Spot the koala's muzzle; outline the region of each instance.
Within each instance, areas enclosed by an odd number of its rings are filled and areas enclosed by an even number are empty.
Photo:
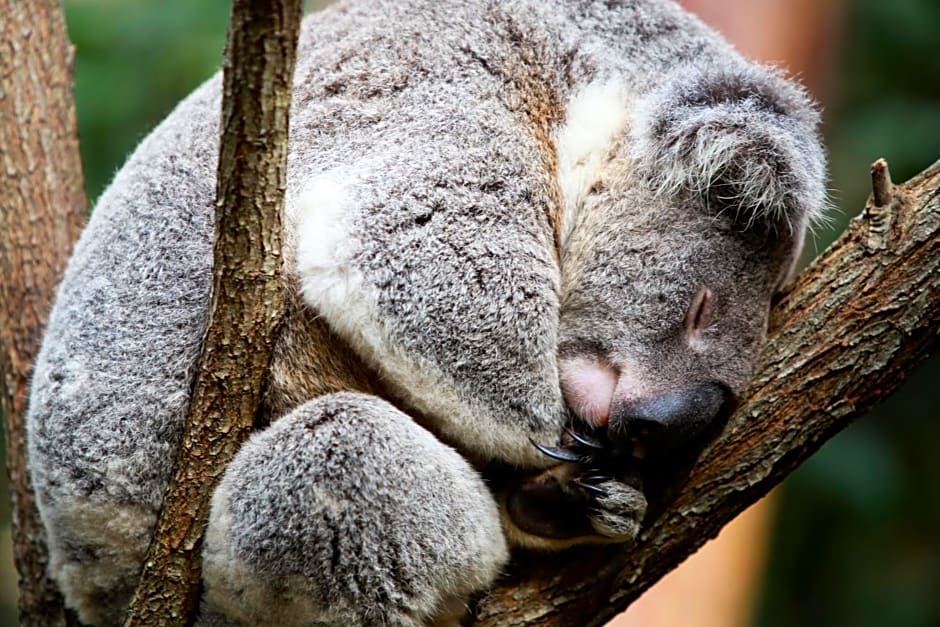
[[[643,482],[643,490],[649,502],[648,517],[654,518],[684,480],[704,448],[719,432],[734,409],[736,400],[730,389],[720,383],[704,382],[690,385],[682,389],[665,391],[613,406],[606,434],[611,450],[611,467],[637,467]]]
[[[696,454],[708,437],[724,422],[733,399],[731,393],[723,384],[707,382],[694,384],[682,389],[666,391],[613,405],[608,425],[609,438],[617,445],[629,451],[634,457],[655,459],[673,452],[694,450]]]

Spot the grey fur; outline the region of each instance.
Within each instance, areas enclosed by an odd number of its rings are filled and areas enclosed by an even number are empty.
[[[614,481],[609,481],[598,484],[606,493],[597,500],[600,506],[592,515],[591,520],[592,524],[599,534],[609,538],[625,541],[634,539],[639,532],[641,522],[645,516],[647,504],[642,495],[636,490],[625,484]]]
[[[664,390],[690,382],[718,380],[740,392],[762,343],[770,297],[786,277],[807,225],[822,205],[824,162],[816,133],[817,117],[805,95],[774,72],[746,62],[713,32],[669,1],[348,1],[305,22],[296,72],[288,174],[286,250],[291,286],[347,342],[421,428],[381,400],[356,395],[318,396],[297,343],[315,319],[292,307],[275,361],[267,406],[295,408],[243,447],[216,494],[206,550],[205,624],[252,624],[281,606],[285,624],[414,624],[451,617],[467,595],[488,585],[506,557],[496,507],[477,475],[444,441],[479,466],[495,461],[533,470],[546,464],[528,439],[552,442],[570,416],[560,390],[558,356],[586,355],[612,363],[650,387]],[[85,623],[119,624],[164,494],[182,426],[208,299],[220,84],[217,76],[191,95],[140,145],[99,201],[61,284],[35,371],[28,420],[30,471],[50,541],[52,574]],[[561,251],[555,249],[562,204],[555,139],[568,120],[568,105],[591,84],[623,85],[627,121],[606,148]],[[636,533],[643,496],[623,485],[594,522],[616,536]],[[715,293],[715,318],[696,347],[683,339],[683,318],[695,292],[705,285]],[[357,517],[330,519],[323,506],[324,489]],[[324,211],[331,188],[336,234],[308,216]],[[319,259],[325,241],[333,256]]]
[[[312,622],[358,626],[385,624],[417,626],[448,612],[495,577],[508,553],[499,525],[498,508],[480,477],[457,452],[446,446],[404,414],[373,396],[339,393],[307,402],[252,439],[237,454],[215,494],[205,550],[206,603],[209,608],[224,608],[242,624],[306,625]]]

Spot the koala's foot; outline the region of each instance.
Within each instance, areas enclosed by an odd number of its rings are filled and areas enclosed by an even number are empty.
[[[556,448],[534,444],[540,451],[563,463],[518,482],[508,490],[505,501],[506,510],[513,527],[521,533],[520,543],[537,548],[596,541],[628,542],[636,539],[647,510],[647,503],[638,469],[618,457],[614,459],[606,442],[589,435],[566,429]]]
[[[203,624],[258,625],[422,625],[454,621],[470,595],[490,585],[508,556],[495,501],[477,473],[456,453],[387,402],[361,394],[332,394],[304,404],[246,443],[233,460],[214,496],[204,555]]]

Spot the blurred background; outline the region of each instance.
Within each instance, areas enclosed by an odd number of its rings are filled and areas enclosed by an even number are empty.
[[[670,608],[669,619],[636,620],[625,624],[732,627],[839,626],[937,627],[940,621],[940,359],[936,355],[916,371],[898,394],[834,439],[784,483],[752,519],[747,531],[723,533],[734,536],[747,555],[735,558],[722,548],[700,558],[699,572],[730,570],[731,578],[713,580],[735,591],[735,609],[710,620],[686,605],[680,587],[640,603]],[[870,187],[868,165],[879,156],[887,157],[895,181],[904,181],[940,157],[940,0],[756,0],[747,4],[726,0],[686,0],[690,6],[754,57],[778,62],[800,76],[824,106],[825,134],[831,161],[831,199],[838,210],[830,228],[822,229],[807,249],[808,257],[825,248],[863,207]],[[180,98],[219,68],[230,4],[225,0],[65,0],[69,34],[76,48],[76,95],[87,192],[93,202],[132,149]],[[0,625],[16,625],[16,592],[10,545],[8,496],[4,477],[0,505]]]

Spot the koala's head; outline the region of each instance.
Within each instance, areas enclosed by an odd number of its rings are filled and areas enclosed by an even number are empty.
[[[606,433],[632,456],[668,466],[690,462],[733,407],[749,379],[764,340],[771,300],[790,276],[808,224],[819,216],[824,204],[825,162],[816,131],[818,116],[802,90],[764,68],[748,67],[719,71],[682,71],[669,78],[665,86],[634,104],[630,116],[562,238],[563,287],[559,357],[562,387],[572,414]]]

